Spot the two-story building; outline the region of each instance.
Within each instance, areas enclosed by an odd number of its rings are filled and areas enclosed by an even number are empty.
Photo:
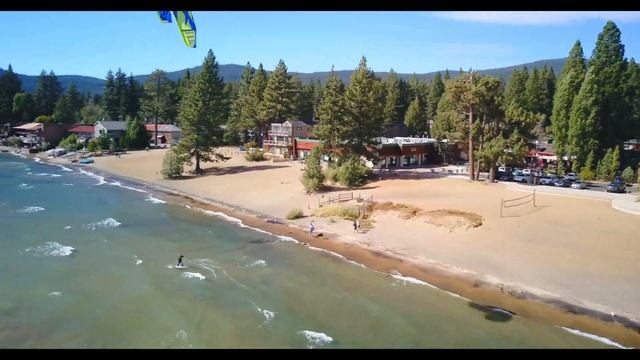
[[[111,138],[117,141],[123,136],[126,130],[126,121],[100,121],[95,124],[94,129],[94,136],[98,137],[103,134],[107,134]]]
[[[282,123],[272,123],[271,128],[268,132],[268,138],[263,142],[265,154],[266,153],[277,156],[289,157],[291,156],[295,157],[297,155],[294,149],[294,141],[296,137],[303,138],[308,138],[311,126],[299,120],[289,120]]]
[[[379,158],[379,164],[380,168],[387,168],[404,167],[424,165],[427,163],[427,156],[435,152],[435,147],[437,143],[437,139],[425,138],[397,137],[388,138],[379,138],[379,143],[374,150]]]

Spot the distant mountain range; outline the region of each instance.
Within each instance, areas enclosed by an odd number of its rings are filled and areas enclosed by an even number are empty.
[[[529,63],[500,68],[481,70],[477,71],[481,74],[500,77],[508,81],[513,70],[520,69],[526,67],[530,70],[536,68],[540,69],[545,66],[552,67],[557,77],[559,75],[565,62],[566,58],[542,60]],[[101,94],[103,91],[105,80],[92,77],[76,75],[58,75],[58,79],[65,90],[70,84],[74,83],[80,92],[89,92],[93,94]],[[219,73],[223,78],[225,82],[238,82],[245,66],[234,64],[219,65]],[[296,75],[305,83],[312,81],[319,80],[324,83],[330,72],[324,72],[302,73],[290,72],[291,75]],[[37,76],[17,74],[21,80],[23,90],[30,92],[34,92],[37,84]],[[337,76],[348,84],[353,70],[341,70],[336,72]],[[187,69],[177,71],[167,72],[168,76],[171,80],[176,81],[185,75]],[[416,74],[416,78],[430,80],[434,78],[436,72]],[[397,73],[398,77],[405,80],[409,80],[415,74],[402,73]],[[149,75],[150,74],[134,76],[136,80],[144,82]],[[201,66],[188,68],[192,75],[200,71]],[[389,72],[376,72],[376,75],[384,79],[389,76]],[[449,72],[452,77],[458,76],[459,71],[450,69]],[[0,67],[0,75],[5,71]],[[444,75],[444,70],[439,71]]]

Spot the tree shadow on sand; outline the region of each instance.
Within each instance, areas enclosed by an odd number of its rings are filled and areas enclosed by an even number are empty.
[[[236,174],[255,171],[260,171],[269,170],[287,167],[288,166],[269,165],[265,165],[249,166],[239,165],[241,166],[221,167],[215,167],[215,166],[203,169],[202,169],[201,173],[197,174],[192,172],[186,174],[175,178],[178,179],[189,179],[198,177],[202,177],[214,175],[227,175]]]

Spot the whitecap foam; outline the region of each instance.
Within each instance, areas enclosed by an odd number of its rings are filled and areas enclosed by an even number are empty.
[[[291,237],[287,236],[277,235],[279,236],[276,236],[280,241],[287,242],[299,243],[299,241]]]
[[[63,176],[58,174],[44,173],[37,173],[32,175],[41,176],[45,176],[55,177],[59,177]]]
[[[258,260],[257,260],[246,266],[249,267],[255,267],[259,266],[261,267],[265,267],[267,264],[265,260],[260,259]]]
[[[74,184],[72,183],[63,183],[63,185],[68,186],[74,186]]]
[[[142,261],[144,260],[137,259],[136,261],[136,265],[138,265],[144,262]]]
[[[405,283],[409,283],[428,286],[435,289],[439,289],[439,288],[433,285],[418,279],[411,277],[402,276],[398,271],[394,270],[390,272],[390,274],[393,278],[404,282]]]
[[[68,246],[62,245],[56,242],[46,242],[46,243],[37,247],[32,248],[28,248],[24,251],[33,252],[37,256],[66,256],[71,255],[75,248]]]
[[[300,334],[304,336],[310,344],[310,348],[313,345],[324,345],[332,342],[333,338],[324,333],[320,332],[317,332],[309,330],[303,330],[298,332],[298,334]]]
[[[164,204],[167,202],[153,197],[152,196],[148,196],[145,200],[146,201],[151,202],[155,204]]]
[[[73,227],[69,226],[65,226],[64,229],[70,229]]]
[[[55,291],[48,293],[48,296],[53,297],[59,297],[63,294],[62,293],[58,291]]]
[[[41,163],[42,162],[40,158],[36,157],[35,157],[32,159],[36,162]]]
[[[185,278],[196,278],[200,280],[205,280],[206,278],[205,276],[200,273],[189,272],[185,272],[181,275]]]
[[[339,258],[345,261],[363,268],[367,268],[364,265],[354,261],[346,259],[345,257],[337,253],[323,249],[311,246],[309,246],[307,247],[313,250],[324,252]]]
[[[109,185],[116,186],[134,191],[143,193],[147,193],[147,191],[124,185],[122,185],[119,181],[115,181],[111,183],[106,183]]]
[[[623,349],[631,349],[613,341],[607,338],[598,336],[593,334],[587,333],[574,329],[564,327],[560,327],[566,331],[574,334],[580,336],[592,339],[593,340]]]
[[[252,227],[244,224],[242,220],[225,214],[221,212],[206,210],[198,208],[194,208],[187,205],[185,205],[187,208],[196,210],[204,213],[208,215],[215,216],[236,224],[241,227],[250,229],[255,231],[274,236],[274,234],[270,232],[257,228]],[[296,242],[298,242],[294,239],[290,239]]]
[[[46,210],[45,209],[45,208],[37,206],[27,206],[29,207],[24,207],[24,208],[17,211],[17,212],[22,213],[32,213],[42,211]]]
[[[20,183],[18,187],[21,189],[32,189],[34,186],[24,183]]]
[[[83,170],[84,169],[79,169],[80,172],[88,176],[98,180],[98,183],[95,185],[101,185],[107,183],[105,180],[106,179],[102,176],[97,175],[91,172]]]
[[[74,171],[73,170],[62,165],[58,164],[50,164],[53,165],[57,166],[61,168],[65,171],[70,172]]]
[[[188,336],[187,332],[184,330],[179,330],[176,334],[176,338],[177,338],[181,340],[186,340],[187,336]]]
[[[108,228],[117,227],[123,224],[121,223],[116,220],[112,218],[108,218],[103,220],[85,225],[82,227],[92,230],[94,230],[98,228]]]
[[[262,313],[265,317],[265,322],[267,322],[274,318],[275,316],[275,312],[271,311],[267,309],[262,309],[261,311]]]

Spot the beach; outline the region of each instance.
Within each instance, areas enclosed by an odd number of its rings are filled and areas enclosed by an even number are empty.
[[[372,182],[354,192],[373,197],[374,201],[411,205],[424,211],[455,210],[480,215],[483,225],[473,228],[434,225],[418,216],[404,220],[395,211],[374,211],[373,228],[363,233],[354,234],[350,221],[314,218],[317,231],[324,234],[320,238],[309,238],[306,232],[310,217],[292,221],[283,220],[292,208],[301,208],[307,216],[317,209],[323,194],[306,195],[299,180],[304,165],[296,162],[246,162],[234,148],[225,148],[225,153],[232,158],[225,163],[203,164],[205,169],[214,167],[203,176],[166,181],[160,177],[160,167],[165,150],[129,152],[121,157],[96,157],[92,168],[136,181],[141,181],[160,191],[176,193],[175,201],[197,201],[241,219],[247,225],[306,241],[310,245],[334,252],[374,270],[389,272],[394,270],[478,302],[501,307],[523,316],[607,337],[629,346],[640,347],[640,334],[631,326],[637,326],[640,312],[640,291],[636,280],[640,267],[635,258],[640,246],[636,240],[640,225],[639,217],[613,210],[608,201],[540,194],[536,195],[536,208],[532,204],[505,210],[501,218],[499,201],[527,195],[501,184],[472,183],[457,176],[425,178],[393,178]],[[337,188],[335,193],[352,191]]]

